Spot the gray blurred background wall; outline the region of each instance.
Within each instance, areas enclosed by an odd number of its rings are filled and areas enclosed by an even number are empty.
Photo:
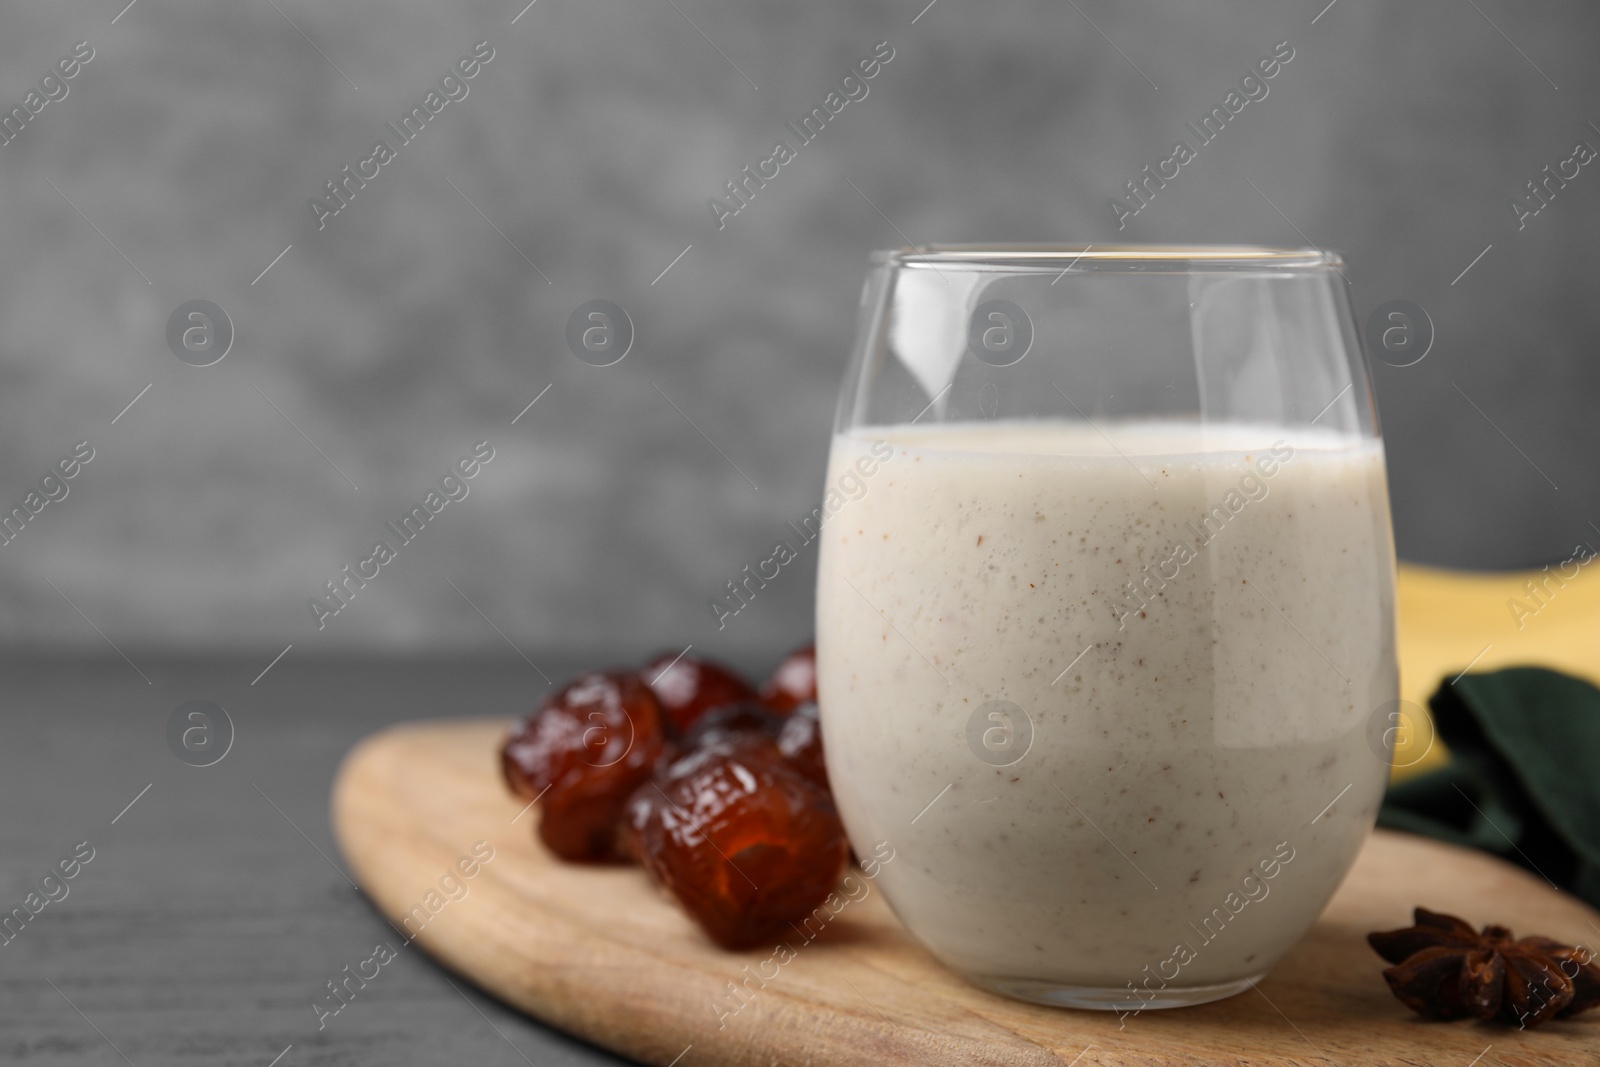
[[[1395,297],[1420,303],[1437,327],[1433,351],[1414,367],[1375,367],[1403,558],[1475,569],[1535,565],[1563,558],[1595,531],[1595,237],[1600,171],[1587,165],[1522,229],[1506,201],[1581,140],[1600,146],[1600,10],[1581,4],[1077,0],[736,3],[725,0],[451,0],[443,2],[64,0],[7,7],[0,42],[0,106],[16,108],[81,40],[94,57],[0,149],[0,505],[12,509],[81,440],[95,455],[0,553],[0,638],[13,648],[227,649],[267,659],[292,641],[299,656],[354,649],[552,650],[681,648],[744,656],[808,638],[814,558],[808,554],[719,632],[707,601],[814,506],[867,252],[910,242],[1126,240],[1314,244],[1346,252],[1358,317]],[[1107,203],[1282,40],[1296,53],[1269,88],[1119,233]],[[320,631],[305,602],[377,542],[480,439],[495,450],[463,500],[450,504]],[[721,231],[706,205],[883,40],[895,54],[853,102]],[[371,149],[480,40],[494,58],[320,230],[307,202]],[[564,342],[568,315],[599,297],[626,308],[637,334],[625,360],[604,369],[578,361]],[[168,315],[193,298],[220,304],[236,329],[231,352],[211,367],[186,366],[167,347]]]

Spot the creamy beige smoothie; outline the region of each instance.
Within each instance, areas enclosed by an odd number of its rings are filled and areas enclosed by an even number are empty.
[[[870,428],[834,439],[829,485],[885,440],[894,452],[823,531],[817,610],[818,677],[829,777],[856,850],[887,840],[897,851],[879,883],[907,927],[949,965],[982,983],[1027,997],[1032,986],[1124,987],[1129,1005],[1262,975],[1308,929],[1340,882],[1374,820],[1388,768],[1366,745],[1368,717],[1398,694],[1393,652],[1392,550],[1381,444],[1314,428],[1155,422],[1005,422]]]

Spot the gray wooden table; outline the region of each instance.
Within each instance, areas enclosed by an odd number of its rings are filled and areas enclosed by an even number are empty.
[[[525,662],[318,662],[291,654],[252,685],[264,662],[112,660],[4,660],[0,664],[0,912],[40,907],[24,924],[13,917],[0,945],[0,1063],[87,1066],[120,1064],[301,1067],[312,1064],[610,1064],[627,1062],[512,1012],[408,949],[320,1029],[311,1004],[347,964],[353,968],[394,933],[345,878],[329,827],[328,791],[338,761],[359,737],[405,719],[520,713],[548,689]],[[168,749],[167,720],[179,703],[207,699],[225,708],[236,729],[232,749],[213,767],[190,767]],[[83,841],[95,851],[69,881],[41,882]],[[539,662],[557,681],[578,664]]]

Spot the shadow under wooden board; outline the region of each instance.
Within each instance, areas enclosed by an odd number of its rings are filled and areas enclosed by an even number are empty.
[[[1587,945],[1600,942],[1600,915],[1532,875],[1484,855],[1405,835],[1374,832],[1348,878],[1307,938],[1252,992],[1196,1008],[1146,1012],[1120,1023],[1114,1014],[1040,1008],[981,992],[947,971],[903,931],[877,891],[851,904],[737,1011],[728,989],[771,952],[732,953],[715,948],[636,868],[589,868],[557,861],[533,838],[534,819],[500,784],[496,754],[505,721],[460,720],[399,726],[366,739],[346,757],[333,793],[333,828],[354,876],[384,915],[436,960],[508,1003],[562,1029],[650,1064],[689,1067],[756,1064],[887,1064],[1219,1065],[1336,1064],[1474,1067],[1600,1063],[1600,1012],[1528,1031],[1497,1024],[1423,1022],[1393,999],[1379,973],[1384,965],[1364,942],[1367,931],[1407,925],[1414,904]],[[466,879],[456,866],[479,841],[494,855]]]

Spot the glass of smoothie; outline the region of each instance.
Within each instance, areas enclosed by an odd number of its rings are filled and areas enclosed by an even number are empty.
[[[829,776],[849,836],[861,855],[887,840],[897,853],[878,881],[905,927],[945,964],[982,988],[1040,1003],[1132,1013],[1217,1000],[1249,988],[1304,936],[1342,880],[1373,824],[1388,770],[1387,725],[1398,694],[1393,609],[1394,558],[1383,457],[1369,378],[1337,256],[1319,250],[1251,247],[1001,246],[893,250],[873,255],[832,441],[817,593],[817,669]]]

